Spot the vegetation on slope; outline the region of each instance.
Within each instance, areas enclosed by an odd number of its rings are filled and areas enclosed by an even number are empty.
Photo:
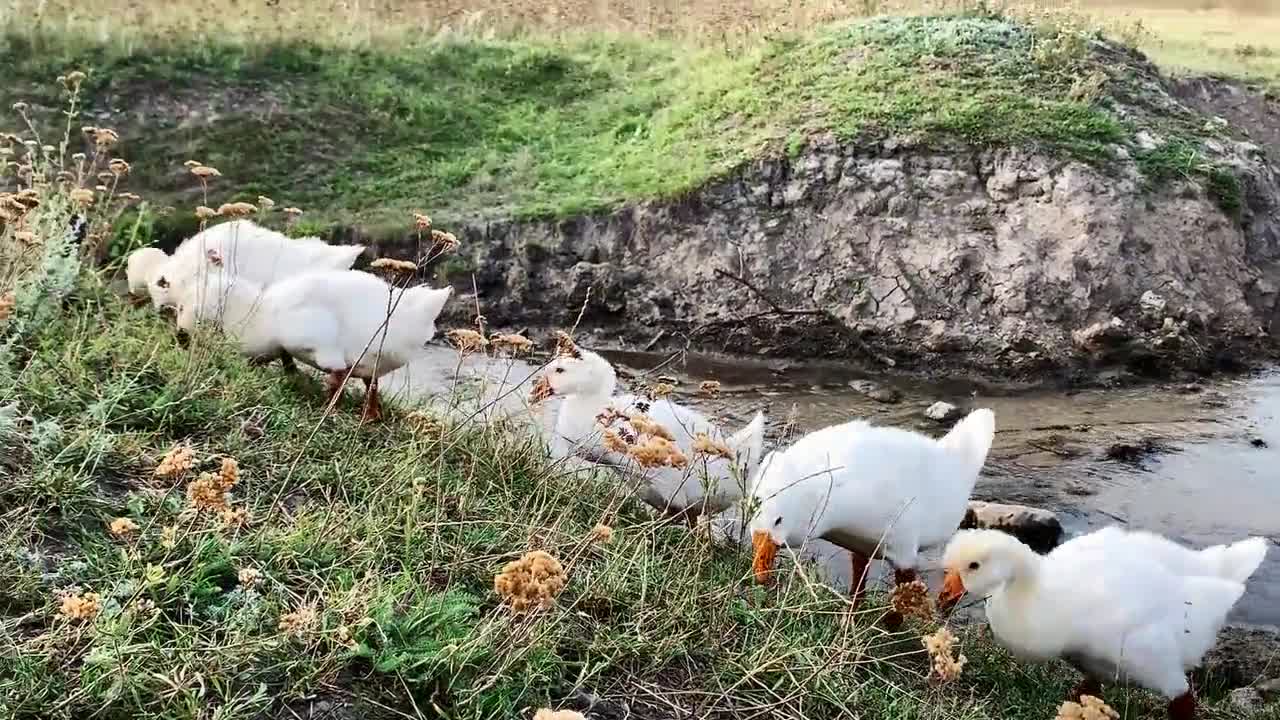
[[[158,205],[184,205],[198,197],[180,165],[193,158],[218,167],[226,177],[218,201],[267,195],[312,211],[311,221],[371,225],[397,220],[416,207],[431,207],[445,217],[570,216],[631,200],[679,196],[761,154],[800,150],[814,133],[832,132],[846,142],[904,134],[926,142],[958,141],[978,145],[1032,145],[1093,162],[1106,162],[1152,124],[1117,109],[1110,92],[1131,79],[1092,46],[1097,32],[1075,17],[1020,21],[983,11],[965,15],[859,20],[769,39],[732,51],[609,36],[485,38],[471,33],[409,38],[394,44],[337,44],[296,36],[251,43],[213,36],[190,42],[155,35],[99,44],[49,29],[9,34],[0,42],[0,59],[16,79],[0,90],[0,100],[31,99],[44,122],[57,124],[57,98],[49,94],[47,79],[71,68],[90,68],[91,115],[124,109],[117,122],[130,141],[123,150],[134,157],[135,188]],[[1182,138],[1198,153],[1199,130]]]
[[[112,294],[105,277],[80,265],[114,217],[114,192],[91,189],[114,144],[100,132],[96,148],[77,161],[78,136],[46,151],[35,145],[26,195],[3,197],[0,254],[6,261],[0,292],[0,578],[0,718],[281,718],[323,716],[321,707],[358,717],[526,718],[534,707],[581,704],[588,695],[602,699],[597,714],[629,706],[636,717],[917,718],[1049,718],[1076,677],[1064,667],[1018,665],[972,630],[964,637],[965,673],[950,685],[930,681],[918,637],[932,622],[891,638],[876,627],[881,598],[855,614],[842,593],[797,574],[774,590],[753,584],[747,556],[657,520],[609,477],[577,477],[547,460],[539,446],[511,426],[457,423],[398,410],[381,426],[360,426],[351,407],[327,413],[318,382],[250,365],[214,334],[200,334],[180,348],[167,321]],[[534,548],[561,560],[566,584],[546,607],[519,613],[496,593],[495,573]],[[1107,698],[1130,719],[1159,713],[1159,698],[1119,689]],[[91,225],[83,250],[66,232],[74,208],[90,211]],[[56,171],[69,165],[89,168],[82,180],[60,181]],[[1228,712],[1220,701],[1210,717]]]

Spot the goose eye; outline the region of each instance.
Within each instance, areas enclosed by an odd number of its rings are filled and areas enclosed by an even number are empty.
[[[164,277],[160,277],[156,284],[161,288],[167,289],[169,287],[169,283]]]
[[[782,519],[781,517],[778,517],[773,524],[776,527],[781,525]]]
[[[980,567],[980,563],[975,561],[976,562],[971,562],[968,567],[969,567],[969,570],[973,570],[975,571],[979,569]]]
[[[566,370],[562,367],[558,367],[554,369],[557,374],[558,374],[566,372],[564,371]]]

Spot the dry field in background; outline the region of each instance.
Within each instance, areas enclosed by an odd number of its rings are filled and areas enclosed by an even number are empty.
[[[0,10],[0,25],[29,32],[35,29],[70,30],[86,39],[135,43],[140,36],[159,34],[188,38],[214,36],[252,41],[305,38],[344,44],[377,43],[410,34],[457,32],[478,34],[606,32],[660,37],[701,44],[739,47],[756,39],[810,28],[835,20],[871,15],[946,12],[984,7],[1014,9],[1025,12],[1083,12],[1114,28],[1121,28],[1158,61],[1174,69],[1275,79],[1280,73],[1280,0],[1129,0],[1119,3],[1095,0],[1078,3],[1040,0],[980,3],[973,0],[708,0],[638,0],[541,0],[515,3],[497,0],[382,0],[378,1],[290,0],[243,2],[236,0],[183,1],[161,4],[138,0],[68,1],[13,0],[8,10]]]

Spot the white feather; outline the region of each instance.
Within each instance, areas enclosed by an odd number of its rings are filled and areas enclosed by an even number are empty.
[[[246,278],[261,286],[269,286],[282,279],[315,270],[345,270],[350,268],[364,249],[363,245],[332,246],[316,238],[293,239],[247,220],[235,220],[212,226],[190,238],[177,248],[172,256],[152,273],[148,281],[148,291],[156,308],[175,304],[180,287],[194,284],[198,278],[210,272]]]
[[[298,360],[326,372],[351,370],[354,377],[373,379],[407,364],[435,334],[435,321],[451,293],[451,288],[433,289],[425,285],[403,290],[393,288],[375,275],[352,270],[319,270],[283,279],[265,288],[246,278],[211,272],[184,292],[178,312],[178,326],[189,332],[198,321],[214,322],[238,341],[244,354],[254,357],[271,357],[284,350]]]
[[[959,574],[967,591],[986,598],[987,617],[996,638],[1016,655],[1029,660],[1065,659],[1099,680],[1141,685],[1173,699],[1188,691],[1186,673],[1197,666],[1214,643],[1229,611],[1245,591],[1241,581],[1203,573],[1204,567],[1186,560],[1195,552],[1181,548],[1185,556],[1160,548],[1170,541],[1153,542],[1153,535],[1110,528],[1066,542],[1046,556],[1040,556],[1011,536],[997,531],[962,531],[948,544],[943,561],[948,571]]]
[[[915,569],[920,549],[939,545],[951,537],[964,517],[969,498],[994,436],[994,414],[983,408],[970,414],[941,440],[900,429],[874,426],[860,420],[822,429],[802,437],[787,450],[773,453],[762,465],[753,492],[760,505],[751,522],[752,531],[767,531],[776,544],[799,548],[813,538],[823,538],[868,557],[882,557],[898,569]]]

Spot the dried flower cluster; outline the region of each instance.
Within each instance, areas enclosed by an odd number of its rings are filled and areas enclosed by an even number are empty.
[[[245,202],[236,202],[232,203],[225,203],[220,206],[217,211],[218,214],[225,217],[236,218],[247,217],[257,212],[257,207],[251,203]]]
[[[282,615],[277,625],[279,630],[291,635],[299,636],[309,631],[315,627],[318,621],[318,614],[314,606],[304,605],[293,612]]]
[[[668,441],[674,441],[675,437],[667,428],[643,412],[629,412],[626,416],[628,421],[637,434],[642,435],[648,435],[661,438]]]
[[[650,395],[655,398],[660,398],[670,396],[675,390],[675,383],[659,382],[649,388]]]
[[[261,575],[260,571],[254,568],[242,568],[238,573],[238,582],[241,587],[251,588],[261,581]]]
[[[719,381],[707,380],[700,384],[699,390],[702,395],[709,397],[716,397],[720,392],[721,388],[721,384]]]
[[[667,467],[682,468],[687,466],[689,460],[675,443],[674,435],[664,426],[640,410],[629,411],[624,414],[613,408],[608,408],[597,416],[596,421],[602,429],[602,441],[607,450],[628,455],[643,467]],[[620,423],[616,428],[614,423]]]
[[[432,240],[435,246],[441,252],[451,252],[456,250],[461,246],[456,237],[451,233],[438,230],[432,230],[431,233]]]
[[[613,537],[613,530],[610,526],[602,524],[598,524],[590,531],[589,539],[593,542],[603,544],[607,544],[611,542]]]
[[[224,458],[219,473],[203,473],[188,486],[188,497],[193,507],[221,512],[227,510],[229,506],[228,491],[238,483],[238,464],[233,458]]]
[[[548,607],[554,603],[556,597],[564,588],[567,580],[561,562],[544,551],[536,550],[527,553],[520,558],[507,564],[494,578],[494,591],[516,611],[523,611],[533,608]]]
[[[578,347],[570,334],[564,331],[557,330],[554,334],[556,342],[555,356],[563,358],[581,358],[581,351]]]
[[[410,424],[412,428],[422,433],[432,435],[439,435],[443,433],[445,428],[444,423],[436,415],[419,410],[410,412],[406,415],[406,419]]]
[[[414,212],[413,215],[415,229],[420,232],[427,232],[431,230],[432,226],[432,219],[427,215],[422,213]]]
[[[269,211],[275,207],[275,201],[268,197],[260,195],[257,199],[257,203],[260,209],[264,211]]]
[[[688,462],[687,458],[674,443],[664,438],[653,436],[647,436],[640,442],[631,446],[628,451],[628,455],[634,459],[643,467],[657,467],[668,466],[676,468],[683,468],[687,466]]]
[[[16,297],[14,291],[9,291],[0,295],[0,322],[6,321],[11,315],[16,302]]]
[[[532,387],[529,398],[530,404],[538,404],[550,398],[555,393],[548,378],[544,375],[537,379]]]
[[[88,208],[94,204],[95,194],[93,190],[86,188],[74,188],[68,195],[69,199],[76,205],[82,208]]]
[[[516,334],[495,334],[490,338],[490,342],[496,349],[505,351],[513,355],[525,354],[532,350],[533,346],[533,342],[522,335]]]
[[[187,473],[193,467],[194,453],[188,446],[178,445],[169,450],[162,458],[154,472],[155,477],[166,479],[177,479]]]
[[[101,610],[101,599],[98,593],[87,592],[85,593],[67,593],[62,597],[59,609],[60,615],[69,620],[91,620],[96,617]]]
[[[29,213],[41,204],[37,192],[32,189],[25,189],[15,193],[0,193],[0,220],[7,222],[16,222],[22,219]]]
[[[944,627],[932,634],[924,636],[921,641],[932,661],[933,673],[944,682],[952,681],[958,678],[967,660],[963,654],[955,655],[954,651],[957,640],[956,636]]]
[[[206,206],[201,205],[196,207],[195,214],[198,219],[204,221],[217,217],[218,211]]]
[[[219,518],[226,528],[237,528],[246,526],[249,521],[249,513],[247,509],[243,508],[225,508],[219,512]]]
[[[935,616],[936,610],[926,584],[918,579],[911,582],[897,585],[891,595],[891,603],[893,610],[905,618],[914,617],[924,621],[932,620]]]
[[[111,534],[117,538],[125,538],[136,532],[140,527],[128,517],[118,517],[109,523],[109,530]]]
[[[1112,708],[1099,698],[1091,695],[1083,695],[1079,703],[1067,701],[1062,704],[1057,713],[1055,720],[1118,720],[1120,716],[1118,712]]]
[[[533,715],[533,720],[587,720],[586,716],[576,711],[568,710],[553,710],[548,708],[544,708],[539,710]]]
[[[85,73],[77,70],[71,72],[64,76],[58,76],[57,81],[62,84],[69,91],[73,92],[77,90],[82,83],[88,77]]]
[[[416,273],[418,269],[418,265],[410,261],[387,258],[379,258],[370,263],[370,267],[376,270],[384,271],[390,274],[399,274],[412,275]]]
[[[167,526],[162,529],[160,543],[161,547],[167,550],[173,550],[177,545],[176,528],[172,526]]]
[[[95,144],[99,149],[107,149],[117,144],[120,140],[120,136],[115,130],[108,128],[89,128],[92,132],[88,133]]]
[[[488,346],[489,342],[481,333],[468,329],[456,329],[448,332],[446,336],[459,352],[464,356],[483,351]]]
[[[723,443],[711,439],[707,433],[697,433],[694,438],[692,448],[695,454],[732,459],[733,455],[729,447]]]
[[[187,161],[190,168],[191,174],[201,179],[202,182],[210,178],[220,177],[221,173],[216,168],[199,164],[198,163],[193,166],[190,166],[191,161]]]

